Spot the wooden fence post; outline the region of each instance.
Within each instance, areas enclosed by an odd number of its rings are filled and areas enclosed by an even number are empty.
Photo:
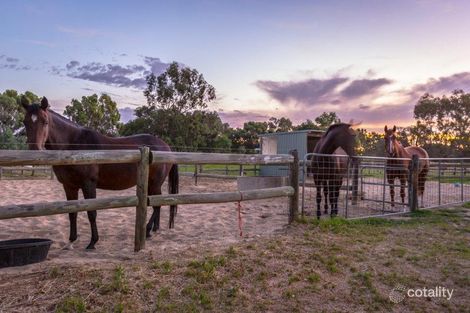
[[[289,152],[294,158],[294,162],[289,164],[290,181],[290,185],[294,188],[294,193],[289,199],[289,223],[292,223],[298,214],[299,200],[299,159],[297,150],[293,150]]]
[[[135,234],[135,244],[134,251],[137,252],[145,247],[146,233],[146,229],[145,224],[147,216],[148,192],[148,179],[149,173],[150,155],[150,151],[149,147],[140,147],[141,156],[141,160],[137,164],[137,176],[136,193],[138,200],[136,211]]]
[[[409,179],[408,183],[409,187],[408,189],[409,193],[409,203],[410,211],[412,212],[417,210],[418,208],[418,186],[419,162],[419,158],[417,155],[413,155],[409,166]]]

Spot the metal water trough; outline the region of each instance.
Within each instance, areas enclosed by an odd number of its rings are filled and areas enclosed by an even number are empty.
[[[41,262],[45,260],[48,254],[49,249],[53,240],[45,239],[27,238],[29,239],[20,239],[0,241],[0,268],[6,267],[19,266]]]

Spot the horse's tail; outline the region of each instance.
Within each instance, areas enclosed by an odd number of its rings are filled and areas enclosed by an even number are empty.
[[[168,188],[168,192],[171,194],[178,194],[179,192],[179,179],[178,166],[177,164],[173,164],[170,170],[169,175]],[[177,205],[170,205],[170,215],[169,228],[174,228],[174,222],[177,211]]]

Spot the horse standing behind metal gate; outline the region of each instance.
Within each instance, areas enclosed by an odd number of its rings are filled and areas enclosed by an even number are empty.
[[[169,146],[162,140],[152,135],[142,134],[126,137],[109,137],[87,128],[82,127],[74,123],[49,109],[48,99],[43,98],[40,104],[31,104],[27,98],[23,97],[21,103],[26,111],[24,123],[26,129],[28,145],[30,150],[66,150],[135,149],[141,146],[149,146],[151,150],[162,151],[171,151]],[[121,190],[129,188],[136,185],[137,175],[137,164],[107,164],[52,166],[58,180],[62,183],[68,200],[77,200],[79,189],[81,189],[85,199],[96,198],[96,189]],[[178,193],[178,169],[176,164],[152,164],[149,169],[148,190],[149,195],[161,195],[161,188],[167,176],[169,176],[169,193]],[[88,217],[91,227],[91,240],[86,249],[94,249],[95,245],[99,238],[96,221],[97,211],[87,211]],[[146,227],[148,238],[151,230],[155,231],[159,228],[160,206],[154,206],[152,215]],[[74,242],[77,238],[77,213],[69,213],[70,225],[70,242]],[[170,227],[173,227],[177,206],[170,206]]]
[[[386,152],[390,158],[387,159],[386,172],[387,179],[390,186],[391,205],[394,207],[394,197],[395,193],[394,188],[394,182],[397,177],[400,181],[400,194],[403,205],[405,202],[405,185],[408,179],[410,161],[413,155],[417,155],[420,159],[418,173],[418,195],[421,196],[421,206],[424,206],[423,200],[424,194],[426,177],[430,166],[428,158],[429,158],[428,153],[423,148],[415,146],[403,147],[396,137],[396,126],[389,130],[386,125],[384,128],[384,133],[385,148]]]
[[[324,213],[328,214],[328,199],[331,207],[330,215],[334,216],[338,214],[338,200],[341,186],[348,167],[348,159],[344,157],[334,156],[335,155],[340,155],[345,153],[349,156],[355,156],[355,131],[351,128],[352,124],[340,123],[330,126],[317,143],[313,152],[320,155],[313,155],[311,162],[311,170],[317,191],[316,193],[317,213],[317,218],[321,217],[321,201],[322,197],[321,192],[323,187],[324,199]]]

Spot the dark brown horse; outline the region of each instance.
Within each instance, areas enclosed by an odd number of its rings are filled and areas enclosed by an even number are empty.
[[[342,155],[355,156],[355,152],[354,148],[356,135],[350,124],[342,123],[331,125],[317,143],[313,152],[322,155],[313,155],[310,169],[312,172],[317,191],[316,195],[317,211],[317,218],[321,217],[321,211],[322,187],[324,195],[324,213],[328,214],[328,200],[331,207],[331,216],[338,215],[338,200],[341,186],[348,167],[348,158],[344,157],[334,156],[335,155]]]
[[[109,137],[87,128],[82,127],[74,123],[49,109],[48,99],[43,98],[40,104],[31,104],[24,96],[21,101],[26,112],[24,120],[29,148],[33,150],[94,150],[135,149],[141,146],[149,146],[151,150],[164,151],[170,151],[169,146],[162,140],[154,136],[145,134],[126,137]],[[137,173],[137,164],[99,164],[101,165],[53,166],[54,172],[59,182],[63,184],[67,200],[78,200],[78,193],[81,188],[85,199],[96,198],[96,189],[117,190],[123,190],[136,185]],[[149,195],[158,195],[162,193],[161,187],[169,174],[169,193],[178,193],[178,170],[176,165],[168,164],[152,164],[149,170],[148,191]],[[96,221],[97,211],[87,211],[88,217],[91,227],[91,240],[86,249],[94,249],[95,245],[99,238]],[[147,225],[147,238],[151,230],[155,231],[159,228],[160,206],[154,206],[152,215]],[[77,238],[77,213],[70,213],[70,242],[74,242]],[[170,206],[170,227],[172,227],[177,206]]]
[[[403,147],[396,137],[396,126],[389,130],[386,125],[384,128],[384,137],[386,154],[388,155],[386,170],[387,181],[390,186],[391,207],[395,207],[394,198],[395,193],[394,188],[394,182],[397,177],[400,181],[400,194],[403,205],[405,202],[405,186],[409,176],[409,165],[413,155],[417,155],[420,159],[418,173],[418,193],[421,197],[421,206],[423,206],[423,198],[424,194],[426,177],[429,170],[429,157],[427,152],[422,148],[414,146]]]

